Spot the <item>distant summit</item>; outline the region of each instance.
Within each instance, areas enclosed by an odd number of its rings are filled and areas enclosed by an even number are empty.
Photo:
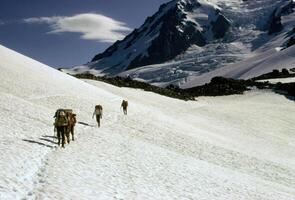
[[[90,63],[63,71],[73,74],[89,73],[96,75],[120,76],[127,77],[159,86],[166,86],[172,84],[182,87],[190,87],[207,83],[215,76],[224,76],[229,78],[244,79],[255,77],[270,72],[274,69],[293,68],[295,61],[292,47],[295,42],[295,2],[291,0],[263,0],[259,1],[227,0],[174,0],[160,6],[159,10],[153,15],[147,18],[142,26],[135,30],[122,40],[116,42],[103,52],[95,56]]]
[[[169,60],[184,52],[192,45],[202,46],[206,45],[209,41],[223,37],[229,28],[230,24],[229,20],[224,17],[220,9],[216,6],[205,1],[187,0],[175,0],[168,3],[161,5],[159,11],[152,16],[147,18],[143,25],[138,29],[136,29],[123,40],[115,43],[102,53],[95,56],[92,61],[94,67],[102,68],[100,67],[102,66],[107,68],[103,71],[111,74],[141,66],[161,63]]]

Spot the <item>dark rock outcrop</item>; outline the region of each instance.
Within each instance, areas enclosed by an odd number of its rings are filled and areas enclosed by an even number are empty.
[[[105,57],[109,57],[112,56],[113,52],[115,52],[118,48],[119,41],[116,41],[113,45],[108,48],[102,53],[95,55],[93,59],[90,61],[92,62],[96,60],[97,60],[101,59]]]
[[[292,46],[295,45],[295,36],[294,36],[290,38],[287,43],[287,48]]]
[[[128,68],[130,69],[145,65],[161,63],[173,58],[183,52],[192,45],[195,44],[199,46],[203,46],[206,44],[206,40],[200,31],[196,29],[196,25],[192,22],[188,22],[183,26],[182,21],[185,16],[177,14],[180,12],[177,7],[167,12],[164,16],[159,19],[162,23],[162,25],[157,38],[153,40],[151,45],[148,49],[148,57],[140,55],[133,60]],[[182,28],[183,32],[180,32],[177,28]]]
[[[270,23],[269,28],[268,34],[270,35],[281,31],[283,28],[283,26],[281,22],[281,13],[277,11],[277,8],[272,14]]]
[[[280,6],[274,10],[270,18],[269,27],[268,33],[271,35],[272,34],[279,32],[283,29],[283,26],[281,22],[281,17],[285,15],[287,15],[295,11],[293,11],[293,10],[295,6],[295,2],[291,1],[290,2],[285,4],[281,6]]]
[[[284,78],[295,77],[295,73],[289,73],[289,71],[288,70],[284,68],[281,72],[279,70],[275,69],[272,72],[264,74],[254,78],[251,79],[253,80],[263,80],[267,79]],[[292,71],[295,69],[290,69],[290,71]]]
[[[229,22],[223,15],[219,15],[216,21],[212,23],[212,31],[214,35],[214,36],[216,39],[223,38],[230,27],[230,23]]]
[[[279,92],[281,91],[285,92],[285,95],[292,96],[294,97],[295,95],[295,83],[287,83],[281,84],[283,83],[279,83],[274,86],[275,90]]]
[[[130,79],[131,78],[115,77],[97,77],[93,75],[85,73],[87,74],[83,74],[75,75],[75,77],[85,79],[89,79],[101,81],[120,87],[126,87],[133,88],[142,89],[146,91],[150,91],[162,95],[183,100],[195,100],[195,97],[202,96],[218,96],[238,94],[242,94],[246,91],[251,87],[255,86],[258,88],[269,88],[269,84],[267,83],[256,82],[252,80],[238,80],[230,79],[222,77],[214,77],[210,83],[204,85],[191,88],[187,89],[182,89],[178,87],[173,85],[169,85],[165,88],[158,87],[150,84]]]

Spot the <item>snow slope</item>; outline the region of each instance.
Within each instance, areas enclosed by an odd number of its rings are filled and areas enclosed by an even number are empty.
[[[135,89],[119,88],[100,82],[78,80],[8,49],[0,45],[0,132],[0,199],[210,199],[233,199],[262,200],[281,199],[291,200],[295,198],[295,188],[294,125],[295,116],[290,114],[295,111],[294,103],[286,98],[268,91],[253,91],[245,94],[225,97],[201,98],[193,102],[186,102]],[[78,124],[76,128],[76,141],[68,145],[64,149],[58,148],[52,139],[53,133],[52,124],[54,111],[60,107],[73,108],[77,113],[78,121],[89,124],[89,126]],[[96,128],[95,123],[91,118],[93,106],[100,102],[104,107],[104,114],[101,128]],[[128,116],[124,116],[120,110],[121,99],[128,99],[130,103]]]

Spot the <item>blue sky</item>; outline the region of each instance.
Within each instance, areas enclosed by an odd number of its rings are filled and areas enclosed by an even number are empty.
[[[68,67],[85,63],[91,60],[94,55],[102,51],[113,43],[115,40],[120,39],[143,23],[146,17],[156,12],[161,4],[170,0],[1,0],[0,13],[0,44],[40,61],[53,67]]]

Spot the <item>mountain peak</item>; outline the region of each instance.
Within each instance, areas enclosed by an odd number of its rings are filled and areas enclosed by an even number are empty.
[[[174,0],[160,6],[159,10],[152,16],[147,18],[144,23],[140,28],[136,29],[123,40],[115,43],[102,53],[95,56],[90,64],[91,68],[99,69],[108,74],[113,74],[141,66],[160,63],[170,60],[187,50],[191,45],[204,46],[211,40],[221,38],[225,35],[230,25],[229,21],[224,17],[216,5],[214,5],[203,0]]]
[[[127,76],[134,79],[165,87],[171,83],[185,88],[209,82],[213,76],[224,76],[232,78],[251,78],[278,69],[291,67],[285,63],[293,63],[293,54],[294,35],[295,4],[294,0],[270,0],[252,1],[242,0],[238,1],[232,0],[173,0],[162,5],[155,14],[147,18],[142,26],[136,29],[123,40],[115,43],[104,52],[95,56],[91,63],[68,70],[69,73],[90,73],[96,75],[110,75]],[[280,58],[285,57],[284,63]]]

